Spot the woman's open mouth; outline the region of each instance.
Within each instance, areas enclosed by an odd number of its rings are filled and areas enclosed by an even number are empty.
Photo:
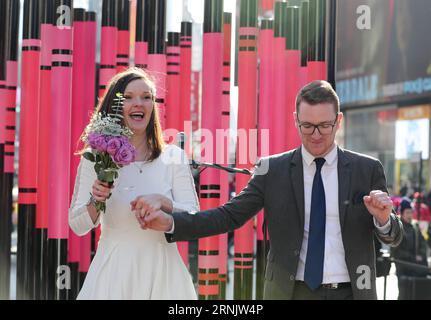
[[[133,112],[129,114],[129,117],[134,120],[137,121],[141,121],[143,120],[145,115],[144,112]]]

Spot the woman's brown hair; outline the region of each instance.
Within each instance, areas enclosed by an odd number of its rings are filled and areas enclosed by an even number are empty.
[[[150,120],[147,126],[146,131],[147,146],[151,151],[148,161],[153,161],[159,157],[165,145],[157,106],[155,102],[156,88],[154,82],[144,70],[137,68],[130,68],[113,77],[110,81],[104,95],[100,100],[96,108],[95,113],[101,113],[102,117],[116,112],[111,108],[115,103],[114,99],[117,98],[116,94],[120,93],[123,95],[128,84],[134,80],[143,79],[150,89],[152,93],[153,109]],[[125,126],[124,120],[122,120],[122,125]]]

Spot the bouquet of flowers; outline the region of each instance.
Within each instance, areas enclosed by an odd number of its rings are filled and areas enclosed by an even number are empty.
[[[114,113],[107,114],[95,113],[85,130],[82,139],[83,142],[90,146],[91,150],[83,153],[83,157],[91,162],[95,163],[94,168],[96,172],[98,180],[108,183],[111,187],[116,178],[118,178],[118,171],[121,167],[129,164],[135,160],[136,152],[136,148],[129,142],[129,138],[134,134],[131,130],[121,124],[123,103],[124,99],[121,93],[117,93],[114,100],[115,104],[111,109]],[[97,201],[96,208],[100,211],[105,212],[106,208],[106,203]]]

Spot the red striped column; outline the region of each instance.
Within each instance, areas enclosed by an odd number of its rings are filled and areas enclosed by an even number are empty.
[[[19,133],[20,144],[19,151],[19,161],[18,184],[19,189],[18,200],[18,234],[17,269],[17,299],[33,299],[35,275],[34,260],[35,249],[34,244],[37,195],[38,139],[39,97],[39,71],[41,46],[39,24],[40,26],[39,6],[41,2],[34,0],[25,0],[24,5],[24,17],[22,49],[21,94],[20,125],[21,129]]]
[[[273,15],[275,0],[259,0],[259,16],[261,16],[264,18],[271,18],[269,17]]]
[[[181,257],[186,267],[191,271],[189,262],[188,241],[180,241],[182,242],[177,242],[177,247]],[[177,144],[180,148],[184,150],[186,136],[182,134],[178,133],[177,136]]]
[[[192,94],[192,22],[183,21],[181,24],[180,47],[180,84],[181,88],[180,103],[180,118],[182,131],[184,131],[189,140],[186,140],[185,147],[186,153],[190,158],[191,154],[192,128],[190,124],[192,120],[191,114]]]
[[[222,145],[223,151],[223,157],[219,164],[225,166],[229,166],[229,148],[230,138],[229,134],[230,124],[230,110],[231,60],[232,19],[232,13],[228,12],[224,12],[223,27],[223,37],[224,41],[223,50],[223,78],[222,87],[223,91],[221,115],[221,128],[228,134],[223,137]],[[228,248],[228,234],[227,233],[219,235],[219,258],[220,262],[219,273],[219,299],[224,300],[226,299],[227,276]],[[225,171],[220,171],[220,205],[226,204],[229,200],[229,173]]]
[[[238,130],[243,130],[244,133],[238,135],[247,137],[245,142],[239,138],[237,142],[236,165],[239,168],[248,168],[252,167],[252,162],[256,159],[249,159],[249,155],[257,155],[257,145],[252,145],[250,132],[257,129],[257,59],[258,22],[257,21],[257,0],[242,0],[240,11],[239,42],[238,75],[239,100],[238,109]],[[240,300],[251,299],[253,287],[253,267],[254,245],[254,220],[252,219],[243,226],[235,231],[234,236],[235,255],[234,260],[234,300]],[[238,195],[247,184],[250,176],[237,174],[236,179],[236,189]]]
[[[184,132],[186,139],[184,143],[184,149],[187,155],[191,158],[191,148],[192,134],[191,125],[187,125],[186,122],[190,123],[191,119],[191,75],[192,53],[192,23],[184,21],[181,24],[181,30],[179,42],[179,60],[180,64],[179,69],[179,85],[180,89],[179,102],[179,130]],[[187,267],[189,267],[189,245],[188,241],[176,242],[182,258]]]
[[[73,194],[77,170],[80,161],[80,157],[74,154],[83,147],[79,140],[82,133],[88,120],[88,109],[85,108],[85,98],[83,94],[87,82],[82,80],[86,77],[86,41],[85,37],[74,36],[73,41],[73,54],[72,93],[72,111],[71,123],[70,164],[69,201],[71,201]],[[80,237],[75,234],[69,227],[68,256],[68,263],[71,274],[71,288],[68,294],[68,300],[75,300],[79,291],[79,272],[80,250]],[[86,31],[86,18],[84,9],[74,9],[74,33],[77,35],[84,35]]]
[[[166,123],[165,107],[166,91],[166,77],[167,69],[166,71],[165,32],[166,28],[165,24],[166,14],[166,0],[149,0],[149,6],[150,18],[148,23],[149,29],[149,40],[148,63],[148,70],[154,79],[157,90],[156,95],[156,103],[159,110],[160,120],[162,125],[162,129],[165,129]]]
[[[54,26],[54,0],[46,0],[42,2],[42,12],[41,35],[42,46],[40,72],[40,103],[39,132],[39,152],[38,179],[37,177],[39,191],[36,215],[36,262],[36,289],[35,298],[39,300],[43,300],[47,299],[47,286],[48,280],[47,276],[48,262],[48,227],[49,171],[49,164],[51,160],[51,150],[50,145],[51,137],[51,124],[49,115],[51,114],[51,71],[53,38]]]
[[[117,54],[117,44],[118,30],[117,25],[116,0],[103,0],[102,13],[101,43],[100,46],[100,59],[99,82],[99,89],[98,96],[103,98],[103,95],[110,79],[116,74]]]
[[[181,116],[180,103],[181,92],[180,81],[180,32],[168,32],[168,38],[166,51],[167,61],[167,70],[166,85],[167,89],[166,100],[166,129],[174,129],[182,132],[181,120],[180,117]]]
[[[300,89],[301,51],[299,45],[299,7],[287,7],[287,20],[288,24],[286,45],[287,53],[287,84],[287,103],[286,107],[287,111],[286,138],[287,145],[286,146],[286,150],[295,149],[301,145],[301,141],[297,130],[295,126],[295,120],[294,116],[296,101],[296,96]]]
[[[145,69],[147,68],[148,50],[149,15],[149,0],[137,0],[136,15],[136,22],[135,57],[135,66],[139,68]]]
[[[326,0],[309,0],[309,20],[308,41],[309,45],[308,50],[308,82],[311,82],[315,80],[327,80],[326,48],[325,44],[326,40]]]
[[[203,51],[202,80],[202,129],[212,133],[213,134],[212,145],[203,150],[202,158],[209,162],[214,162],[217,149],[214,139],[216,131],[221,125],[222,88],[223,40],[222,28],[223,14],[223,1],[217,0],[205,0],[204,17]],[[219,236],[213,236],[199,239],[198,268],[199,292],[199,298],[207,300],[217,299],[219,295]],[[202,210],[218,207],[220,200],[220,175],[218,170],[206,170],[201,174],[200,181],[200,206]]]
[[[117,53],[116,72],[119,73],[125,70],[129,67],[130,36],[129,24],[130,24],[130,0],[117,0],[117,22],[118,26],[117,45]]]
[[[87,113],[86,119],[88,120],[93,111],[96,104],[96,92],[95,88],[96,78],[96,32],[97,28],[96,23],[96,12],[85,12],[85,18],[86,22],[85,27],[85,60],[85,68],[87,76],[83,80],[85,83],[83,98],[84,98],[84,107]],[[80,238],[80,255],[79,260],[80,288],[81,288],[84,280],[89,269],[91,258],[91,232]]]
[[[192,69],[191,79],[192,77],[191,86],[191,93],[192,91],[191,100],[191,113],[192,131],[194,132],[198,130],[199,128],[199,122],[200,112],[199,108],[200,102],[200,92],[202,75],[202,71],[193,71]]]
[[[117,10],[118,9],[117,0],[103,0],[102,11],[102,26],[101,33],[100,56],[99,85],[99,89],[98,94],[99,98],[103,97],[108,84],[112,77],[116,76],[117,70],[117,50],[118,32],[117,21],[118,17]],[[91,230],[95,241],[92,245],[94,249],[93,251],[97,250],[98,243],[101,235],[101,228],[99,225],[95,230]]]
[[[262,19],[260,29],[258,51],[260,64],[259,67],[259,118],[258,125],[260,138],[264,136],[265,132],[267,136],[271,137],[275,134],[273,130],[273,121],[274,117],[271,117],[271,109],[274,108],[274,81],[273,77],[274,67],[274,58],[272,50],[274,46],[274,39],[273,20],[267,19]],[[266,257],[264,238],[262,230],[264,217],[262,210],[257,216],[256,237],[257,235],[256,254],[256,299],[259,300],[263,299],[264,274]],[[266,152],[269,153],[270,145],[266,145],[268,141],[259,140],[258,148],[260,156],[264,156]],[[273,143],[273,139],[269,139],[269,144]]]
[[[67,260],[69,228],[68,221],[68,212],[70,201],[70,169],[72,93],[73,29],[73,11],[72,0],[55,0],[55,11],[52,53],[51,76],[51,97],[52,106],[50,115],[51,131],[49,171],[48,177],[49,181],[48,222],[48,249],[49,255],[48,278],[48,299],[63,300],[67,298],[67,287],[64,282],[64,275],[68,270]],[[70,15],[70,19],[60,19],[66,15]]]

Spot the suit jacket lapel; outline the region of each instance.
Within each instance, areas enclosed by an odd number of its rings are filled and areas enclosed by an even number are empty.
[[[345,221],[345,217],[347,212],[347,208],[349,204],[349,200],[351,173],[351,165],[349,160],[347,156],[342,149],[338,147],[338,185],[339,195],[338,193],[339,201],[339,213],[341,229],[342,231]]]
[[[297,206],[297,210],[301,231],[304,227],[304,188],[303,167],[301,150],[301,146],[300,148],[296,149],[292,157],[291,166],[291,177],[292,189],[294,190],[294,194],[296,201]]]

